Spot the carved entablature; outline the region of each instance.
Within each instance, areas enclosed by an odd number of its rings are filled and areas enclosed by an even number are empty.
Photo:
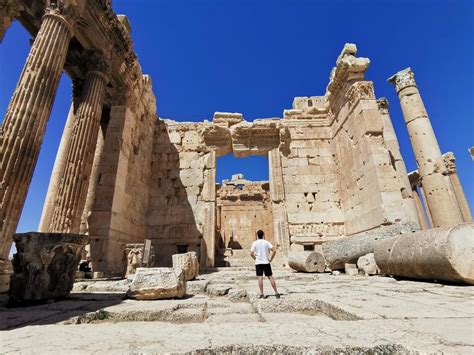
[[[331,72],[330,79],[325,96],[332,110],[337,113],[344,104],[345,93],[354,82],[359,81],[364,81],[365,73],[370,63],[369,58],[355,57],[358,48],[353,44],[346,44],[339,57],[338,58],[336,65]]]
[[[200,127],[199,132],[205,144],[210,150],[214,150],[217,156],[222,156],[228,154],[232,151],[232,142],[231,133],[229,129],[215,124],[209,123],[203,123]]]
[[[0,0],[0,16],[6,16],[11,21],[16,17],[17,17],[19,13],[23,8],[22,4],[19,1],[15,0]]]
[[[347,91],[345,96],[350,108],[352,108],[361,100],[375,100],[375,96],[374,91],[373,82],[369,81],[358,81],[353,84]]]
[[[408,87],[417,87],[415,79],[414,74],[410,67],[398,72],[394,75],[390,77],[387,81],[391,83],[396,86],[395,87],[398,94],[401,90],[402,90]]]
[[[288,128],[279,122],[279,120],[267,119],[262,120],[256,120],[252,123],[244,121],[237,125],[231,127],[233,154],[238,157],[245,157],[251,154],[262,155],[267,154],[270,150],[286,146],[285,140],[289,137]],[[282,143],[282,137],[284,140]]]

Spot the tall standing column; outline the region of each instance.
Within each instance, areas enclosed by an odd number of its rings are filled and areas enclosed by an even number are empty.
[[[33,44],[18,83],[7,110],[0,132],[0,258],[7,258],[11,244],[11,238],[17,226],[42,143],[47,122],[49,118],[66,57],[70,41],[73,34],[73,20],[77,15],[77,6],[57,0],[53,5],[47,6],[42,24]]]
[[[104,149],[105,137],[105,131],[102,127],[99,131],[97,139],[96,147],[94,155],[93,166],[91,171],[89,184],[87,194],[85,205],[82,215],[80,230],[79,232],[82,234],[89,234],[89,217],[92,211],[93,206],[96,196],[97,187],[99,180],[99,167],[101,163]]]
[[[0,0],[0,43],[2,43],[5,33],[8,28],[21,9],[21,5],[20,5],[18,0]]]
[[[73,103],[71,105],[61,139],[61,141],[57,153],[47,192],[38,229],[41,232],[49,232],[49,226],[51,221],[51,217],[54,206],[54,203],[58,186],[66,163],[66,154],[69,144],[75,117]]]
[[[75,233],[79,232],[83,210],[85,205],[90,178],[100,125],[104,95],[106,89],[108,64],[95,52],[90,52],[87,56],[90,62],[77,112],[72,134],[66,155],[66,165],[59,184],[50,226],[50,230],[54,232]]]
[[[445,161],[446,171],[451,181],[458,203],[460,207],[464,222],[472,222],[472,218],[470,210],[469,205],[466,198],[461,184],[458,176],[455,161],[456,160],[454,155],[451,151],[443,155],[444,163]]]
[[[430,122],[424,105],[415,82],[414,74],[410,68],[408,68],[397,73],[387,80],[395,85],[400,101],[403,113],[415,155],[427,204],[432,216],[434,227],[441,227],[453,225],[463,222],[463,217],[452,186],[448,176],[442,173],[446,170],[439,146]]]
[[[381,98],[377,100],[378,108],[381,115],[383,128],[383,135],[386,147],[389,151],[393,160],[393,164],[397,174],[399,183],[401,190],[402,198],[404,209],[410,221],[421,226],[422,222],[419,218],[415,199],[412,192],[412,188],[408,178],[406,167],[401,154],[395,130],[393,126],[389,111],[389,104],[387,98]]]

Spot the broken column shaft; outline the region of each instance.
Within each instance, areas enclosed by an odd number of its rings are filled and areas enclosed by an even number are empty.
[[[394,84],[400,100],[402,110],[413,148],[420,174],[422,187],[433,222],[433,227],[440,227],[454,225],[463,222],[463,217],[452,186],[448,176],[444,175],[445,169],[444,163],[439,146],[422,100],[415,82],[414,74],[410,68],[408,68],[397,73],[387,80]]]
[[[375,248],[375,261],[383,274],[417,279],[434,280],[441,280],[455,282],[462,282],[474,284],[474,224],[460,224],[455,226],[426,230],[411,234],[406,234],[393,238],[379,241]]]

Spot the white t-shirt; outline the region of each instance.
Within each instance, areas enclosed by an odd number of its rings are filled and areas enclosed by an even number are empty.
[[[255,263],[256,265],[261,264],[268,264],[270,263],[269,258],[269,253],[270,251],[273,247],[271,243],[263,239],[259,239],[255,241],[254,241],[252,245],[251,250],[255,255],[256,256]]]

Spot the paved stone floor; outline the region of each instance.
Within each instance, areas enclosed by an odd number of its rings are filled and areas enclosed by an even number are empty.
[[[267,281],[265,285],[268,296],[262,300],[257,299],[257,285],[251,269],[223,269],[200,276],[197,281],[188,282],[188,297],[182,300],[146,301],[126,300],[124,296],[127,285],[127,280],[77,282],[69,299],[45,305],[12,309],[5,307],[5,299],[0,310],[0,343],[1,353],[168,353],[209,353],[216,352],[239,353],[260,353],[278,352],[307,353],[414,352],[474,353],[474,287],[409,281],[397,281],[391,278],[319,274],[305,274],[282,270],[275,271],[282,298],[278,300],[273,296]]]

